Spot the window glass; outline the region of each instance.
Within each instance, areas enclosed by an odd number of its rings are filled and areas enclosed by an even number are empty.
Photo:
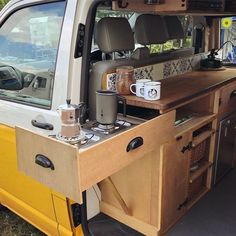
[[[222,50],[221,50],[218,52],[219,56],[223,58],[225,60],[232,63],[236,63],[236,21],[236,17],[227,17],[221,19],[221,44]]]
[[[54,76],[58,46],[65,7],[65,2],[63,1],[28,7],[20,10],[12,14],[2,26],[0,29],[0,98],[2,99],[29,104],[33,106],[37,106],[49,108],[51,104]]]

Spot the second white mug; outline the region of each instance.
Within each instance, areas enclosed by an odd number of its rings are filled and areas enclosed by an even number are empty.
[[[150,82],[152,81],[149,79],[139,79],[141,80],[136,80],[136,83],[131,85],[130,87],[130,91],[134,94],[139,97],[144,97],[144,87],[145,83]],[[136,93],[134,90],[133,92],[133,87],[136,87]]]
[[[161,83],[159,82],[153,82],[155,81],[151,82],[145,83],[144,88],[144,99],[147,100],[158,100],[160,99],[161,87]]]

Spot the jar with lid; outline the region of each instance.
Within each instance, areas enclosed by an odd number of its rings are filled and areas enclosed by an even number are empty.
[[[127,95],[131,94],[130,89],[130,87],[134,80],[134,68],[131,66],[123,66],[116,69],[116,89],[117,93],[121,94],[122,95]]]

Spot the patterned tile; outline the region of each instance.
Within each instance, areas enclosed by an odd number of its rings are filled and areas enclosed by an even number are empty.
[[[199,54],[188,57],[182,58],[170,61],[159,63],[154,65],[146,66],[134,69],[134,75],[136,80],[144,79],[159,80],[163,79],[177,75],[183,74],[191,71],[200,69],[200,60],[204,58],[208,54],[204,53]],[[107,88],[111,90],[115,90],[116,86],[115,87],[116,77],[116,73],[112,73],[107,75]]]
[[[116,73],[110,73],[112,74],[107,74],[107,77],[105,86],[106,90],[109,90],[116,91]]]
[[[143,67],[139,68],[136,68],[134,71],[134,76],[136,80],[145,79],[149,79],[153,80],[154,75],[153,74],[154,66],[152,65]]]

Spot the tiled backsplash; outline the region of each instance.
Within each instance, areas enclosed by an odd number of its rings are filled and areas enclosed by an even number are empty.
[[[191,71],[200,69],[200,60],[205,56],[204,52],[203,54],[199,54],[188,57],[178,59],[164,62],[152,65],[150,65],[134,69],[134,76],[136,80],[143,79],[159,80],[163,79],[177,75],[183,74]],[[107,74],[107,89],[111,90],[115,90],[115,87],[116,73],[110,73],[112,74]]]

